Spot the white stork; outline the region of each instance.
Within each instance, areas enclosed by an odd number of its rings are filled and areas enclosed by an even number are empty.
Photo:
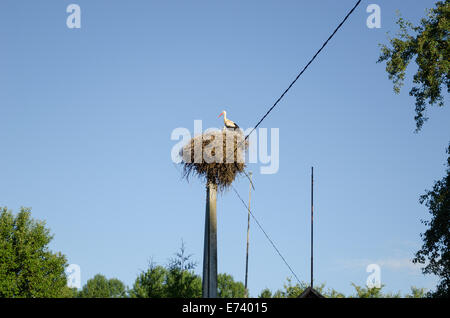
[[[218,117],[218,118],[223,115],[224,119],[224,124],[226,128],[235,129],[239,129],[239,126],[234,122],[226,117],[226,111],[223,111]]]

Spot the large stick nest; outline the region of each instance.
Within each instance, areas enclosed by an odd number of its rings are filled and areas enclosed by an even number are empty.
[[[223,190],[230,186],[238,174],[244,173],[245,165],[245,150],[248,149],[248,142],[244,137],[242,130],[235,130],[225,129],[222,131],[217,130],[199,135],[193,138],[181,149],[180,154],[183,160],[184,176],[187,180],[191,174],[205,179],[207,183],[211,183],[217,185],[219,190]]]

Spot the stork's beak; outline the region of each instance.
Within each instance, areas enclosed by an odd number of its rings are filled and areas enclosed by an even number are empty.
[[[223,111],[218,117],[218,118],[222,116],[223,115]]]

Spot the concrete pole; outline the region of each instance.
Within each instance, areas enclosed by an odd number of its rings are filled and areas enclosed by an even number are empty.
[[[204,247],[203,270],[202,293],[203,298],[217,298],[217,220],[216,207],[217,185],[208,182],[207,187],[205,225]]]

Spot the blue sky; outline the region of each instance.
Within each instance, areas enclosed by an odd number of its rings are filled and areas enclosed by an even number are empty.
[[[176,141],[170,140],[171,131],[179,126],[193,130],[194,119],[202,119],[204,128],[223,125],[217,115],[225,108],[232,119],[245,128],[255,125],[356,1],[338,1],[132,1],[75,1],[82,9],[82,29],[67,29],[66,22],[68,1],[37,1],[5,0],[0,3],[0,151],[0,204],[17,212],[21,206],[32,207],[33,218],[44,219],[55,235],[51,247],[81,267],[83,284],[98,272],[131,284],[150,259],[164,265],[184,240],[201,273],[205,200],[204,184],[195,178],[187,184],[171,161],[170,152]],[[381,8],[382,29],[368,29],[366,7],[371,3],[365,1],[261,127],[280,129],[280,170],[274,175],[259,174],[260,164],[250,164],[256,188],[251,198],[254,213],[301,279],[309,281],[309,222],[310,166],[315,166],[315,280],[347,294],[354,292],[350,282],[365,285],[367,264],[378,263],[381,267],[381,280],[387,291],[408,292],[411,286],[434,288],[436,280],[408,262],[421,244],[419,235],[425,228],[419,221],[429,216],[426,208],[418,203],[419,196],[444,174],[450,110],[433,108],[428,111],[430,118],[419,135],[414,133],[414,101],[408,94],[412,73],[400,95],[394,94],[383,65],[377,63],[380,43],[386,43],[388,31],[396,32],[395,9],[415,23],[435,1],[377,1]],[[231,190],[218,199],[218,270],[244,280],[247,212]],[[290,273],[254,222],[251,226],[249,277],[250,294],[256,296],[263,288],[280,289]],[[246,199],[248,181],[243,177],[234,184]]]

